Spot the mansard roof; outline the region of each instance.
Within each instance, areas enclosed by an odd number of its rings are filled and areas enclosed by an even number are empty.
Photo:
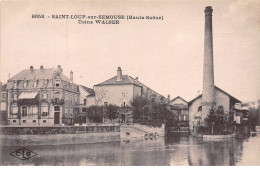
[[[35,69],[31,70],[29,69],[23,70],[10,79],[9,80],[9,81],[20,80],[33,80],[52,79],[52,78],[58,76],[56,75],[60,75],[60,77],[62,80],[70,82],[71,80],[62,73],[59,73],[57,69],[53,68],[48,68],[50,69]]]
[[[122,80],[118,81],[117,80],[117,76],[115,76],[101,83],[94,85],[96,86],[111,85],[118,85],[131,84],[139,86],[142,86],[142,84],[132,77],[128,75],[122,75]]]

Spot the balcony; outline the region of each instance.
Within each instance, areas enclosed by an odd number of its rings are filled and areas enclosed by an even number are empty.
[[[54,105],[63,105],[65,103],[64,99],[60,99],[57,98],[53,99],[52,98],[51,103]]]

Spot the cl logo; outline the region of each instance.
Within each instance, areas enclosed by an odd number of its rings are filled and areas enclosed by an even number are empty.
[[[11,155],[17,158],[22,160],[26,160],[37,155],[38,154],[30,150],[23,148],[18,150],[17,150],[14,152],[9,155]]]

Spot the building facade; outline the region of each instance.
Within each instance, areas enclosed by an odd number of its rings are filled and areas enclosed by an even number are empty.
[[[134,78],[128,75],[123,75],[120,67],[118,67],[117,74],[117,75],[101,83],[94,85],[95,96],[96,104],[100,106],[105,105],[111,104],[119,106],[124,108],[130,106],[130,102],[136,97],[139,96],[146,97],[157,102],[166,102],[167,100],[165,97],[159,94],[145,85],[141,83],[138,79],[139,78]],[[122,115],[121,120],[127,122],[131,122],[132,116],[131,112],[127,111],[124,111],[126,112],[120,115]]]
[[[242,103],[239,100],[227,93],[221,89],[215,86],[215,94],[214,92],[215,98],[215,106],[214,104],[215,111],[223,112],[224,115],[228,115],[229,117],[230,112],[234,107],[236,103]],[[202,125],[203,121],[204,121],[202,113],[202,94],[192,100],[188,103],[189,107],[189,127],[191,131],[193,128],[193,126],[198,126]],[[209,109],[206,110],[209,112]]]
[[[170,104],[170,109],[174,115],[178,118],[178,121],[179,125],[186,126],[188,126],[189,120],[189,113],[188,102],[179,96],[175,98],[170,101],[169,106]]]
[[[0,125],[3,125],[7,123],[7,97],[8,99],[7,94],[7,89],[6,91],[7,84],[2,85],[2,82],[0,82],[1,83],[0,86],[0,105],[1,103],[0,108]]]
[[[78,112],[75,116],[76,123],[85,123],[89,122],[89,119],[87,117],[87,107],[91,106],[96,104],[95,98],[95,94],[94,90],[85,86],[81,85],[79,85],[79,94],[80,92],[79,105],[77,107],[78,111],[76,112]]]
[[[79,86],[73,83],[73,71],[70,72],[70,78],[66,77],[63,73],[61,66],[54,68],[46,69],[41,66],[40,69],[34,69],[32,65],[30,68],[22,71],[7,81],[7,91],[8,99],[7,108],[8,120],[8,124],[13,125],[60,125],[64,124],[66,125],[70,125],[74,123],[74,115],[76,110],[75,108],[79,103]]]

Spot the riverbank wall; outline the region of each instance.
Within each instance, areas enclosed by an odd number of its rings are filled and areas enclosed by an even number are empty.
[[[4,146],[10,146],[14,145],[18,146],[27,145],[50,145],[73,144],[95,143],[110,142],[120,141],[120,126],[64,126],[59,127],[0,127],[0,144]]]

